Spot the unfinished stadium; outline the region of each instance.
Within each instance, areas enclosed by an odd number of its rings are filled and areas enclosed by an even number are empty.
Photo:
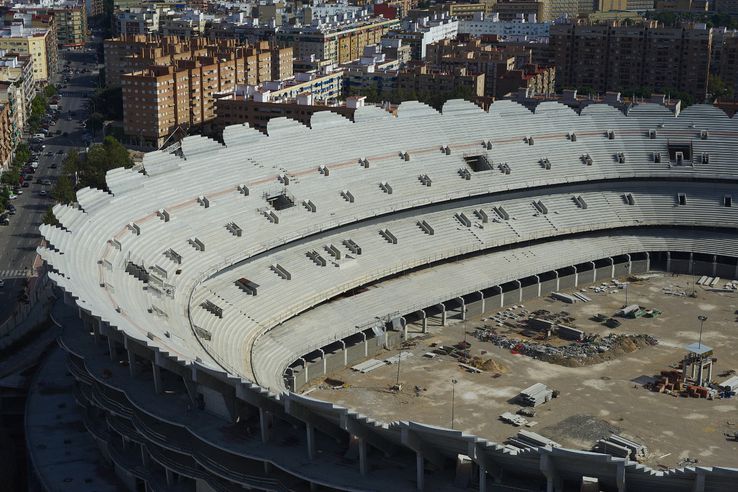
[[[60,227],[42,226],[47,245],[39,250],[49,269],[49,277],[65,294],[52,316],[64,329],[60,343],[67,353],[67,367],[76,380],[75,396],[89,433],[130,490],[578,490],[583,476],[596,478],[604,491],[693,492],[734,490],[738,469],[704,465],[660,470],[607,454],[557,447],[515,448],[464,431],[402,419],[391,421],[299,393],[310,381],[359,362],[408,338],[408,325],[442,330],[448,317],[467,317],[603,279],[652,271],[686,273],[738,278],[738,206],[734,206],[738,121],[709,106],[690,106],[677,116],[660,104],[633,105],[625,113],[609,105],[592,104],[578,113],[559,103],[541,103],[533,113],[514,102],[495,102],[487,112],[465,101],[449,101],[440,113],[418,102],[401,103],[396,117],[374,106],[358,109],[354,123],[328,111],[313,115],[310,127],[282,118],[269,122],[268,137],[243,125],[225,129],[224,144],[200,137],[186,137],[178,151],[146,154],[143,172],[119,169],[107,174],[108,192],[88,188],[78,192],[78,206],[55,206]]]

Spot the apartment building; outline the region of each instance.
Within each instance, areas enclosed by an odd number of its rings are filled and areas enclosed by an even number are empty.
[[[132,8],[125,11],[118,12],[115,17],[114,28],[116,35],[123,36],[145,34],[153,35],[158,33],[160,18],[160,13],[158,9],[151,7],[145,8]]]
[[[46,83],[57,65],[58,54],[55,33],[49,29],[25,27],[22,21],[16,21],[9,27],[0,29],[0,50],[17,53],[21,55],[30,55],[33,60],[32,68],[34,81],[38,83]]]
[[[498,14],[500,20],[507,21],[511,21],[521,14],[527,18],[531,15],[535,15],[538,20],[543,22],[553,20],[550,11],[550,2],[547,0],[542,1],[530,0],[502,0],[492,5],[492,13]]]
[[[33,77],[33,62],[30,55],[21,55],[13,53],[7,53],[0,51],[0,102],[9,106],[10,115],[13,126],[15,142],[20,141],[27,118],[30,114],[32,100],[35,95],[35,83]]]
[[[277,102],[273,101],[259,101],[247,96],[242,87],[230,94],[216,98],[216,118],[213,123],[212,130],[217,133],[222,131],[226,126],[238,124],[246,124],[266,134],[269,121],[274,118],[285,117],[295,120],[306,125],[310,125],[312,117],[316,112],[330,111],[341,115],[352,121],[357,108],[363,106],[365,97],[349,97],[344,104],[330,105],[315,101],[312,94],[308,92],[301,93],[296,98]]]
[[[53,18],[53,28],[59,46],[80,46],[86,42],[88,29],[87,20],[87,12],[84,5],[70,2],[58,3],[49,6],[42,4],[17,4],[5,12],[4,17],[6,26],[18,18],[18,14],[28,14],[32,15],[30,27],[49,28],[47,18]]]
[[[430,44],[445,39],[451,39],[456,37],[458,33],[459,21],[455,18],[453,18],[444,13],[438,14],[432,14],[427,11],[419,11],[412,11],[409,17],[402,21],[401,28],[390,31],[385,37],[387,39],[396,39],[401,40],[403,44],[410,46],[413,60],[423,60],[426,55],[426,47]]]
[[[717,73],[727,86],[733,89],[734,97],[738,97],[738,32],[734,31],[728,33],[723,37],[720,58],[720,62]]]
[[[161,52],[163,48],[150,46],[138,56],[128,57],[135,62],[128,66],[140,65],[146,68],[121,75],[124,116],[124,133],[140,145],[160,146],[169,135],[179,127],[199,126],[215,118],[215,99],[217,94],[232,91],[239,85],[266,83],[271,79],[273,74],[286,78],[292,75],[291,48],[271,49],[267,42],[257,46],[237,46],[234,40],[217,42],[189,52],[189,56],[170,56]],[[164,60],[161,64],[147,63],[156,60]],[[289,58],[290,63],[281,63]]]
[[[314,25],[302,27],[283,27],[276,31],[276,39],[279,46],[291,46],[294,50],[294,55],[298,58],[306,58],[313,54],[317,59],[328,60],[334,63],[346,63],[359,58],[365,46],[378,43],[390,30],[399,26],[400,21],[396,19],[386,19],[379,17],[366,17],[350,22],[332,23],[326,24],[318,23]]]
[[[121,76],[126,73],[142,70],[154,65],[165,66],[174,62],[204,56],[216,56],[222,54],[234,54],[239,63],[239,83],[257,84],[263,81],[284,79],[292,76],[292,48],[276,48],[264,41],[250,45],[244,45],[232,39],[219,39],[215,40],[199,37],[185,39],[171,36],[163,36],[129,35],[104,41],[106,83],[108,87],[120,87]]]
[[[445,69],[435,68],[425,63],[401,71],[398,75],[397,88],[401,93],[420,95],[465,94],[477,98],[484,97],[485,73],[472,74],[465,68]]]
[[[86,13],[88,17],[93,17],[98,16],[103,14],[103,0],[85,0],[84,5],[85,5]]]
[[[9,105],[5,104],[0,104],[0,168],[7,169],[11,162],[16,143],[14,137]]]
[[[485,43],[480,38],[473,38],[467,41],[459,40],[445,40],[429,45],[426,60],[434,66],[443,69],[455,69],[464,68],[468,74],[485,74],[484,91],[483,96],[489,99],[498,99],[504,97],[504,95],[521,87],[529,87],[533,92],[546,94],[554,92],[555,69],[551,67],[543,67],[532,63],[532,50],[524,45],[493,45]]]
[[[704,100],[706,94],[711,52],[712,30],[698,24],[681,28],[667,28],[651,22],[636,26],[563,24],[550,26],[550,42],[557,69],[557,88],[589,88],[597,92],[637,90],[643,88],[680,91],[688,93],[698,101]]]
[[[518,14],[513,20],[501,20],[499,13],[495,13],[488,16],[478,12],[469,20],[459,20],[459,34],[468,34],[474,36],[493,35],[504,41],[519,41],[548,42],[549,31],[551,22],[538,22],[536,15],[531,13],[527,17],[522,14]]]

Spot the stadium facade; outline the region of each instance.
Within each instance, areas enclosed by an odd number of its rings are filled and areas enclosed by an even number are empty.
[[[706,466],[662,471],[603,454],[556,448],[516,449],[458,431],[405,421],[385,423],[343,407],[293,393],[312,379],[398,343],[412,321],[426,329],[428,318],[464,317],[597,280],[652,270],[702,273],[738,279],[738,205],[734,205],[738,122],[711,106],[691,106],[677,116],[659,104],[640,104],[622,111],[607,105],[589,105],[578,114],[559,103],[542,103],[532,112],[510,101],[495,102],[487,113],[464,101],[449,101],[440,113],[416,101],[401,104],[396,118],[373,106],[357,110],[354,123],[328,111],[313,115],[310,128],[283,118],[270,121],[267,136],[244,126],[227,127],[223,144],[200,137],[187,137],[176,153],[156,152],[144,156],[145,173],[119,169],[107,174],[108,192],[92,189],[78,191],[78,206],[54,206],[60,227],[42,226],[47,245],[39,251],[49,268],[49,278],[66,293],[52,315],[64,329],[61,339],[86,427],[129,490],[424,490],[492,489],[507,484],[525,490],[566,491],[584,476],[597,477],[606,491],[692,492],[733,490],[738,470]]]

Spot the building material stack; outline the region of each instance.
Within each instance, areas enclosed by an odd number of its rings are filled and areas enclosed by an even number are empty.
[[[554,392],[542,383],[537,383],[519,393],[518,400],[523,405],[535,407],[545,403],[551,400]]]

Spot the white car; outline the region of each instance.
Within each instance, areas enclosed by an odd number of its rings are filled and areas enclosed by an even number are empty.
[[[11,193],[8,198],[11,200],[14,200],[18,198],[18,195],[14,194]]]

